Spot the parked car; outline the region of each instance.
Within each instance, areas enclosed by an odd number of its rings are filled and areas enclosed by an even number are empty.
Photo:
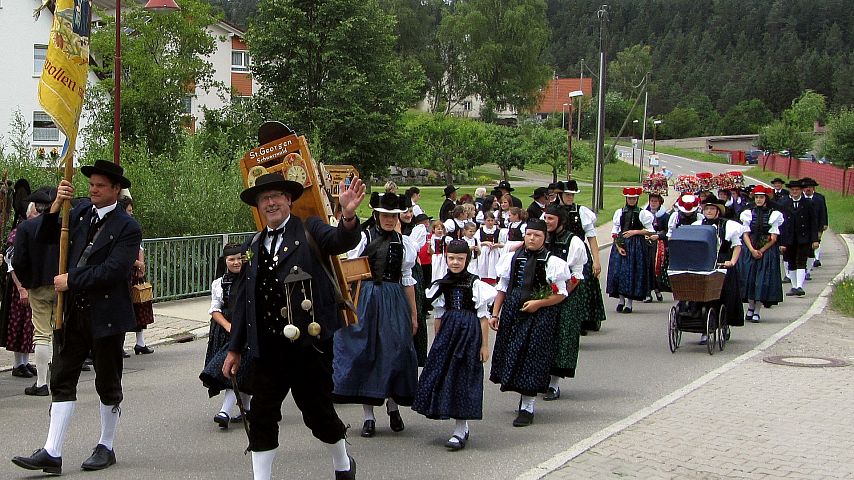
[[[757,164],[760,156],[764,153],[760,150],[750,150],[745,152],[745,159],[746,163],[750,165]]]

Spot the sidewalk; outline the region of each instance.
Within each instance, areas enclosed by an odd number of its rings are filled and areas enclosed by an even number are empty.
[[[798,320],[756,348],[649,407],[579,443],[519,478],[557,480],[578,478],[593,479],[630,478],[656,479],[707,478],[854,478],[854,397],[854,366],[819,368],[777,365],[765,361],[776,355],[814,367],[826,364],[814,357],[827,357],[854,364],[854,319],[830,310],[827,305],[831,288],[829,284],[810,309]],[[848,235],[849,261],[840,276],[854,271],[854,236]]]

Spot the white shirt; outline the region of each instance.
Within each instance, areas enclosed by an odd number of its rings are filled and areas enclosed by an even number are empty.
[[[640,209],[639,218],[645,230],[649,232],[654,232],[653,226],[654,216],[649,210]],[[612,234],[618,234],[622,233],[620,222],[622,217],[623,209],[621,208],[615,211],[613,218],[613,225]]]
[[[570,277],[570,270],[565,261],[552,254],[546,262],[546,278],[549,283],[556,285],[559,294],[566,296],[568,293],[566,289],[566,282]],[[499,281],[498,280],[497,291],[507,292],[509,288],[512,262],[515,252],[509,251],[501,255],[496,269]]]
[[[597,237],[595,223],[598,216],[585,206],[577,205],[578,212],[585,235],[586,238]]]
[[[498,291],[492,286],[480,280],[474,280],[472,287],[473,298],[478,318],[486,318],[490,317],[490,313],[489,306],[493,301]],[[445,312],[444,295],[441,295],[433,301],[434,311],[435,318],[441,318]],[[433,284],[426,293],[427,299],[436,294],[439,288],[439,284]]]
[[[741,246],[742,244],[741,236],[743,232],[741,224],[737,222],[729,220],[726,220],[725,225],[725,230],[724,239],[730,242],[732,247]],[[703,225],[703,218],[700,218],[691,225]]]
[[[99,220],[104,218],[107,214],[111,212],[117,208],[117,202],[105,207],[97,208],[97,212],[98,218]]]
[[[419,224],[412,228],[412,232],[408,236],[412,242],[413,246],[415,246],[416,250],[420,250],[426,243],[427,239],[427,229],[423,224]]]
[[[222,313],[222,308],[224,305],[224,293],[222,285],[222,277],[219,277],[212,282],[211,287],[211,305],[208,311],[209,316],[210,315],[215,312],[219,312]]]
[[[415,203],[413,203],[412,206],[413,216],[416,216],[424,213],[422,207]]]
[[[267,235],[265,235],[264,246],[268,253],[274,253],[278,251],[278,247],[280,246],[283,239],[284,232],[277,236],[277,240],[275,248],[271,248],[272,236],[271,232],[276,229],[285,227],[288,222],[290,218],[290,214],[281,224],[274,228],[272,228],[269,226],[266,227]]]
[[[401,235],[404,249],[402,264],[402,272],[401,285],[406,286],[414,286],[417,282],[412,275],[412,268],[416,262],[418,249],[415,246],[409,236]],[[347,252],[347,258],[351,259],[359,257],[367,246],[367,236],[364,230],[361,234],[361,239],[358,245],[353,249]]]
[[[780,228],[784,221],[784,217],[780,211],[772,210],[769,216],[769,220],[770,228],[768,233],[778,235],[780,234]],[[744,211],[740,215],[740,219],[742,223],[742,228],[744,233],[748,233],[751,232],[750,227],[752,220],[752,210],[749,209]]]
[[[573,277],[577,280],[584,280],[583,271],[584,267],[588,260],[587,250],[584,241],[573,235],[569,245],[566,263],[569,270],[569,276]]]

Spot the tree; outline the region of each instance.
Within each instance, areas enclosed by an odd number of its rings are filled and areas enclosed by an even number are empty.
[[[454,172],[464,172],[479,164],[486,163],[488,154],[494,151],[491,141],[494,137],[487,132],[485,124],[472,120],[437,114],[418,114],[407,117],[405,141],[412,153],[412,159],[420,166],[442,171],[445,175],[446,185],[454,184]]]
[[[217,89],[223,86],[213,80],[213,66],[206,60],[215,52],[215,38],[205,29],[218,20],[212,6],[201,0],[182,0],[180,11],[152,15],[135,2],[122,9],[122,58],[123,74],[121,88],[121,140],[131,145],[141,144],[154,154],[177,154],[184,131],[184,99],[198,87],[206,90]],[[111,144],[113,127],[113,60],[115,48],[115,17],[102,16],[103,28],[92,29],[91,48],[93,57],[102,60],[95,70],[102,79],[87,94],[87,109],[93,116],[87,140],[101,147]]]
[[[528,148],[528,157],[532,163],[547,165],[550,167],[552,175],[552,182],[557,182],[559,173],[566,172],[568,151],[567,138],[567,131],[562,129],[552,129],[539,126],[532,129],[529,135]]]
[[[827,127],[824,145],[821,153],[830,159],[834,164],[839,165],[846,169],[850,167],[854,166],[854,111],[850,108],[845,108],[830,117]]]
[[[658,129],[656,133],[658,138],[678,138],[695,137],[702,133],[700,123],[701,123],[699,114],[692,108],[675,107],[670,113],[663,116],[663,123]]]
[[[782,121],[776,121],[771,124],[761,129],[757,146],[762,149],[772,152],[780,152],[787,151],[789,157],[797,157],[801,156],[811,149],[814,140],[812,134],[803,132],[793,126]]]
[[[308,133],[325,147],[327,163],[352,164],[358,166],[363,176],[382,174],[395,157],[400,138],[401,116],[415,87],[403,73],[400,60],[395,51],[394,19],[381,10],[376,0],[261,0],[258,4],[258,12],[249,28],[247,38],[254,63],[252,71],[262,85],[260,93],[272,114],[299,130]]]
[[[721,119],[719,128],[722,133],[731,135],[738,134],[749,134],[758,133],[761,128],[770,123],[773,119],[773,114],[758,97],[750,100],[743,100],[728,110],[727,112]]]
[[[618,92],[626,98],[633,98],[638,92],[642,84],[644,77],[650,72],[652,64],[651,47],[647,45],[636,44],[621,51],[616,54],[616,58],[609,63],[608,68],[608,72],[609,90]]]
[[[479,96],[499,110],[507,106],[513,107],[518,111],[533,108],[538,102],[539,89],[545,86],[551,74],[551,69],[544,61],[544,53],[549,36],[549,28],[546,18],[546,0],[468,0],[464,2],[455,2],[455,11],[442,19],[443,37],[455,39],[461,46],[460,55],[473,81],[473,89]]]
[[[819,121],[823,121],[826,113],[826,103],[825,96],[808,89],[797,99],[792,102],[792,107],[784,112],[784,119],[790,124],[801,131],[812,131],[814,122]]]
[[[492,137],[492,144],[494,148],[492,152],[493,157],[491,161],[497,164],[501,172],[503,180],[509,180],[509,171],[513,168],[524,170],[527,158],[526,149],[526,138],[522,128],[516,127],[508,127],[500,125],[488,125],[489,132]]]

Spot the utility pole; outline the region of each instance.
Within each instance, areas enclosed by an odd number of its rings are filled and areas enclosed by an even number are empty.
[[[577,140],[581,141],[580,140],[581,124],[581,101],[579,101],[578,115],[577,128]],[[582,57],[581,62],[581,68],[579,90],[583,91],[584,67],[584,60]]]
[[[645,149],[645,141],[647,117],[648,113],[648,88],[649,74],[647,74],[644,89],[645,87],[645,99],[643,120],[642,133],[641,149],[639,163],[639,183],[642,183],[643,179],[643,164]]]
[[[607,24],[609,21],[609,5],[602,5],[597,12],[600,28],[599,79],[597,125],[595,152],[594,179],[592,206],[593,211],[598,213],[603,207],[604,165],[604,136],[605,108],[606,80],[607,63],[606,44]]]

